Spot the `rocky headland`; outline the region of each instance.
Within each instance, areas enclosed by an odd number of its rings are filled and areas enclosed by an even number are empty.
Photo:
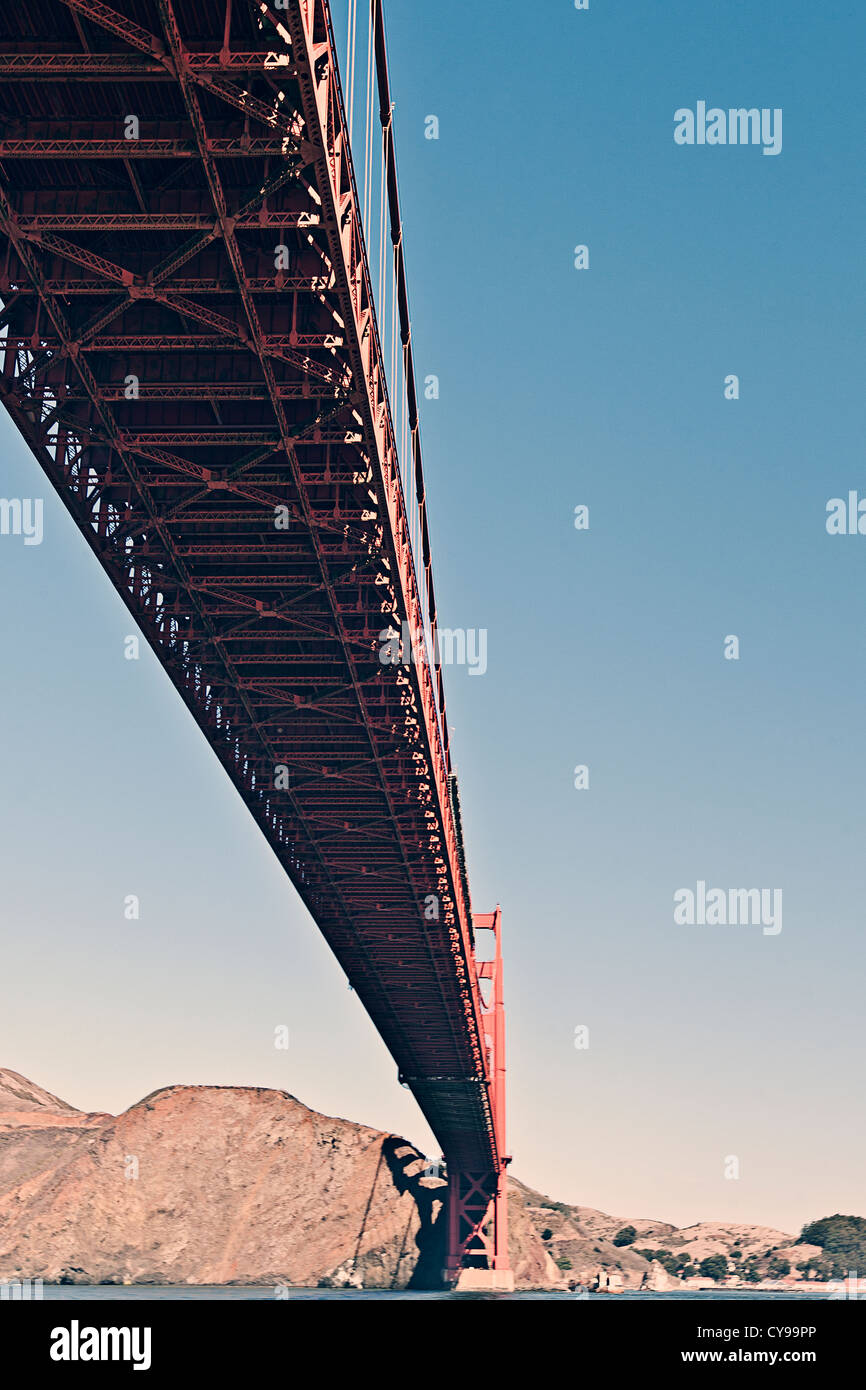
[[[434,1287],[443,1263],[443,1179],[427,1172],[425,1155],[401,1137],[317,1113],[284,1091],[249,1087],[169,1086],[146,1097],[119,1115],[82,1113],[14,1072],[0,1068],[0,1280],[90,1283],[203,1284],[233,1283],[317,1287]],[[510,1178],[510,1256],[518,1288],[647,1288],[661,1291],[714,1282],[697,1268],[711,1256],[724,1256],[733,1283],[803,1278],[796,1266],[820,1259],[822,1250],[772,1228],[708,1222],[685,1229],[656,1221],[612,1217],[594,1209],[557,1202]]]

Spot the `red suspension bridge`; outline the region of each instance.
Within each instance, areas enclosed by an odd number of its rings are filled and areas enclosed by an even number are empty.
[[[382,7],[374,0],[359,30],[356,0],[349,0],[346,112],[328,0],[29,0],[0,11],[0,394],[6,409],[154,650],[340,962],[442,1146],[449,1180],[447,1278],[473,1268],[476,1281],[508,1286],[501,915],[472,913],[440,665]],[[356,69],[364,87],[363,176],[357,180],[352,157]],[[383,636],[409,632],[411,649],[383,662]],[[493,932],[493,953],[475,954],[478,932]]]

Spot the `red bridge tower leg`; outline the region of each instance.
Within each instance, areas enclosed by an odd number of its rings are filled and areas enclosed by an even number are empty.
[[[447,1281],[463,1289],[511,1290],[515,1286],[508,1255],[507,1187],[507,1165],[510,1160],[505,1152],[505,1023],[501,942],[501,913],[498,906],[493,914],[474,915],[474,932],[492,930],[494,937],[493,959],[475,961],[478,980],[491,982],[486,994],[480,983],[491,1101],[499,1165],[495,1170],[468,1172],[448,1165],[448,1243],[445,1276]]]

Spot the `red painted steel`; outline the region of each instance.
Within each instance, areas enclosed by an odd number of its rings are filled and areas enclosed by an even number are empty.
[[[386,629],[436,622],[380,0],[371,3],[378,84],[421,547],[418,586],[327,0],[291,0],[285,10],[263,0],[114,0],[30,0],[0,11],[0,398],[151,644],[348,975],[442,1145],[457,1196],[449,1269],[481,1247],[490,1263],[504,1268],[504,1048],[499,913],[474,925],[494,928],[493,1005],[481,997],[488,966],[478,964],[441,678],[422,649],[410,664],[383,664],[379,653]],[[491,1202],[494,1237],[484,1228]]]
[[[489,1074],[493,1077],[494,1112],[499,1165],[474,1169],[458,1168],[449,1171],[448,1237],[445,1276],[454,1281],[462,1268],[479,1267],[502,1272],[510,1268],[508,1254],[507,1183],[506,1167],[510,1160],[505,1154],[505,1022],[501,931],[501,912],[498,906],[493,914],[474,915],[475,932],[492,930],[494,938],[493,958],[476,962],[477,978],[491,984],[483,1006]]]

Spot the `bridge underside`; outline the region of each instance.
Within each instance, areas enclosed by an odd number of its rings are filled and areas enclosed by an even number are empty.
[[[457,1171],[502,1174],[487,1007],[481,998],[440,683],[425,661],[387,666],[380,658],[384,629],[423,623],[327,8],[322,0],[296,0],[283,12],[257,0],[218,4],[163,0],[32,0],[0,11],[0,273],[3,403],[179,691],[339,960]]]

